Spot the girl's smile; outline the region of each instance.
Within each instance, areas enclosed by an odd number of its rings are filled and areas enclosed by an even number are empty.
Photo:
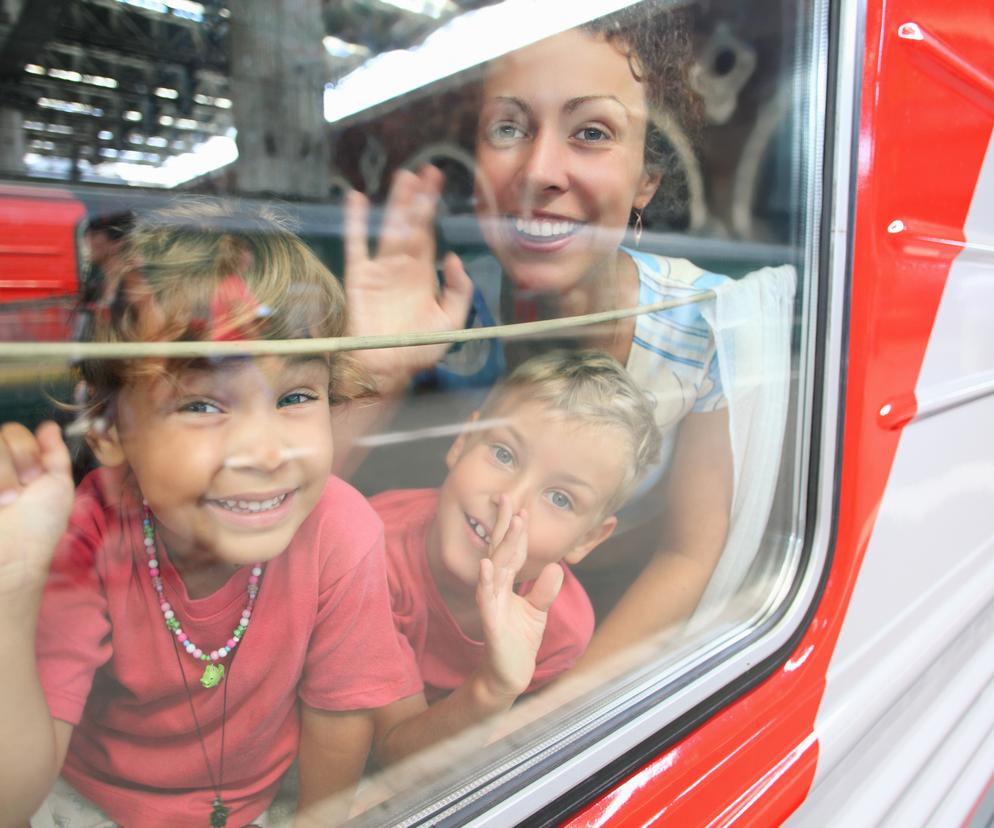
[[[118,456],[105,452],[104,461],[126,462],[154,516],[159,535],[174,559],[218,560],[232,565],[271,559],[283,551],[320,498],[331,469],[332,449],[329,395],[330,369],[323,358],[287,359],[264,357],[224,361],[220,364],[187,369],[174,374],[136,379],[119,394],[117,425],[102,443],[106,450],[117,448]]]

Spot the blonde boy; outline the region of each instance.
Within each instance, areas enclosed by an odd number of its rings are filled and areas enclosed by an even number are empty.
[[[593,610],[583,588],[569,570],[612,533],[617,523],[615,513],[659,451],[660,436],[653,417],[653,404],[616,361],[604,353],[556,351],[527,361],[496,387],[447,453],[448,474],[440,489],[391,491],[375,496],[371,502],[385,523],[389,579],[395,622],[418,662],[430,709],[416,710],[409,699],[378,727],[377,749],[381,759],[392,761],[509,708],[519,695],[541,687],[572,666],[586,648],[594,628]]]

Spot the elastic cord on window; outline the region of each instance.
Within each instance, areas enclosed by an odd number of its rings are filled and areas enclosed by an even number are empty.
[[[714,291],[705,290],[682,297],[634,307],[555,319],[442,332],[416,332],[407,334],[283,340],[191,341],[124,343],[48,342],[33,343],[13,342],[0,343],[0,360],[38,360],[123,359],[149,357],[167,357],[171,358],[311,354],[464,342],[482,340],[527,337],[557,331],[590,326],[706,301],[715,297]]]

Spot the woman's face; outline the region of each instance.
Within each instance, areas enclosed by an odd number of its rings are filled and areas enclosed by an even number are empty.
[[[485,79],[477,140],[477,211],[486,240],[516,287],[544,293],[566,293],[586,278],[595,279],[614,263],[632,208],[644,208],[654,193],[659,180],[645,172],[644,161],[647,109],[644,86],[634,78],[625,54],[605,39],[572,29],[494,61]]]

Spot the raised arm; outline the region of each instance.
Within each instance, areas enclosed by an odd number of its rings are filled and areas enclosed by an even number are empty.
[[[663,528],[659,546],[649,562],[595,632],[590,647],[577,665],[582,669],[613,655],[620,649],[639,642],[647,636],[673,628],[686,620],[695,609],[721,556],[728,530],[732,493],[733,470],[726,409],[711,412],[688,414],[681,424],[673,461],[664,487]]]
[[[73,486],[69,456],[55,423],[44,423],[35,434],[18,424],[5,424],[0,431],[0,663],[4,664],[6,676],[0,688],[0,800],[3,804],[5,825],[26,822],[40,805],[61,771],[73,726],[51,718],[38,675],[35,653],[35,635],[43,589],[54,550],[66,528],[73,501]]]
[[[562,585],[563,572],[559,564],[551,564],[544,569],[526,597],[514,593],[514,578],[525,563],[527,551],[527,515],[512,515],[509,498],[502,496],[493,532],[490,556],[480,561],[480,579],[476,596],[484,633],[484,658],[479,667],[447,697],[428,707],[420,697],[406,699],[377,713],[376,756],[385,764],[395,762],[445,739],[467,732],[465,747],[470,750],[485,741],[491,724],[526,690],[532,679],[550,608]]]
[[[463,328],[472,300],[473,287],[458,257],[450,252],[442,263],[443,284],[440,289],[437,276],[434,219],[443,179],[440,170],[430,165],[415,173],[403,169],[395,175],[388,200],[376,255],[371,257],[368,243],[369,201],[357,191],[349,193],[346,200],[345,239],[345,287],[350,316],[349,331],[356,336],[403,334],[418,331],[442,332]],[[375,402],[367,399],[339,408],[335,417],[336,450],[336,470],[349,469],[357,460],[349,451],[358,437],[377,428],[392,412],[391,402],[404,391],[415,373],[435,365],[444,355],[448,346],[442,345],[357,351],[355,355],[369,375],[379,395]]]

